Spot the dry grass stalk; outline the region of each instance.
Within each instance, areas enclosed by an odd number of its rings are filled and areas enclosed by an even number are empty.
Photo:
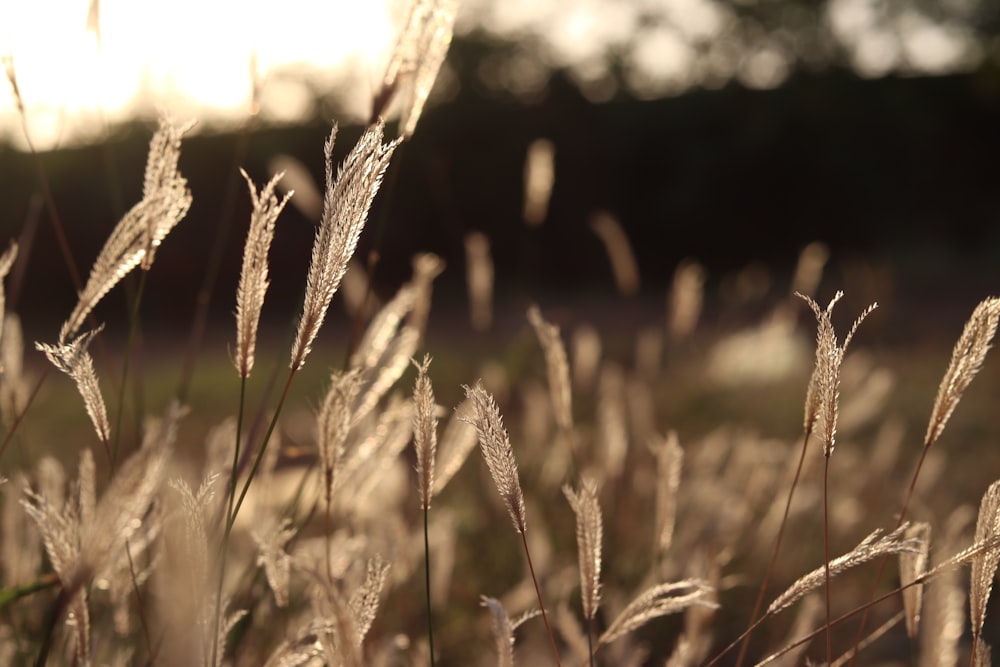
[[[73,379],[83,399],[85,407],[97,434],[100,440],[105,443],[110,441],[111,434],[105,405],[94,366],[93,360],[87,349],[95,336],[103,329],[103,325],[94,330],[83,334],[68,342],[64,340],[55,345],[35,343],[36,348],[44,353],[53,365]]]
[[[439,443],[439,453],[433,489],[433,495],[439,494],[446,485],[454,476],[462,466],[477,443],[478,439],[477,429],[469,422],[472,402],[466,398],[455,410],[444,430]]]
[[[569,366],[565,348],[562,341],[558,327],[544,320],[537,306],[531,306],[528,311],[528,318],[536,333],[543,351],[546,363],[549,391],[557,424],[564,433],[570,432],[573,426],[572,409],[572,391]]]
[[[691,260],[685,260],[679,264],[675,271],[667,302],[668,318],[667,333],[671,338],[682,339],[688,337],[694,330],[700,317],[703,306],[704,294],[705,269],[699,264]]]
[[[658,584],[646,590],[634,599],[612,622],[598,640],[599,645],[608,644],[643,625],[652,619],[682,611],[693,605],[701,605],[709,607],[717,607],[710,599],[713,589],[704,582],[696,579],[687,579],[678,582]]]
[[[923,521],[911,525],[906,532],[905,537],[919,540],[920,546],[917,552],[904,552],[900,554],[900,578],[901,584],[904,588],[903,595],[907,634],[912,639],[917,637],[921,616],[924,587],[923,584],[909,585],[926,572],[928,565],[928,556],[931,532],[931,526]]]
[[[373,200],[380,187],[384,173],[399,140],[383,145],[384,124],[380,119],[368,128],[340,167],[335,180],[333,175],[332,154],[336,130],[336,125],[325,145],[326,183],[323,214],[316,234],[308,275],[303,308],[291,354],[291,369],[301,368],[322,323],[331,301],[347,269],[348,263],[355,251]]]
[[[489,610],[491,614],[493,633],[498,656],[498,667],[513,667],[514,628],[508,615],[499,600],[485,596],[481,596],[481,604]]]
[[[428,510],[433,496],[437,445],[437,424],[436,407],[432,385],[427,373],[432,358],[426,354],[421,364],[414,363],[418,370],[418,374],[414,388],[414,423],[413,427],[417,464],[418,486],[422,509]]]
[[[816,290],[822,277],[822,273],[829,256],[829,250],[826,245],[820,242],[812,242],[805,246],[799,255],[792,281],[792,287],[793,293],[799,293],[812,296]]]
[[[470,311],[470,319],[473,328],[478,331],[485,331],[491,328],[493,313],[494,266],[490,253],[490,245],[488,237],[480,232],[473,232],[466,235],[465,240],[466,274]]]
[[[597,485],[593,479],[585,479],[581,482],[579,490],[575,491],[567,485],[563,487],[563,491],[576,516],[576,532],[580,573],[582,605],[584,617],[590,621],[594,621],[600,601],[603,524],[601,510],[597,495]]]
[[[253,367],[258,324],[269,282],[268,273],[268,257],[275,230],[276,220],[293,193],[288,191],[280,201],[274,191],[283,174],[276,175],[259,191],[245,171],[240,170],[248,185],[252,204],[251,220],[244,248],[243,261],[237,292],[236,305],[237,335],[235,365],[241,377],[248,378]]]
[[[878,304],[873,304],[866,308],[853,324],[842,344],[838,343],[831,318],[833,306],[844,294],[838,291],[825,310],[821,310],[817,303],[810,297],[797,293],[812,309],[817,319],[817,338],[816,361],[807,391],[804,425],[806,433],[813,433],[818,423],[823,426],[822,437],[824,445],[824,455],[829,457],[835,448],[841,371],[844,355],[861,322],[876,308]]]
[[[552,188],[554,183],[555,147],[551,140],[541,138],[533,141],[528,147],[524,167],[524,203],[523,216],[526,223],[532,226],[540,225],[546,219]]]
[[[619,221],[608,212],[600,212],[593,216],[590,223],[591,228],[602,242],[608,255],[615,283],[620,293],[625,296],[631,296],[637,293],[640,287],[640,279],[637,262],[629,240]]]
[[[2,338],[2,331],[5,318],[5,291],[3,287],[2,281],[9,273],[17,256],[18,251],[18,247],[17,243],[12,241],[8,248],[0,257],[0,338]],[[3,367],[0,367],[0,371],[2,371]]]
[[[965,391],[980,369],[994,337],[1000,317],[1000,298],[988,298],[980,303],[974,310],[953,350],[951,360],[939,387],[925,438],[925,446],[929,446],[937,440]]]
[[[970,581],[970,619],[973,637],[973,653],[977,650],[980,641],[987,608],[997,570],[1000,565],[1000,549],[993,549],[976,556],[972,561]],[[979,542],[1000,537],[1000,481],[995,481],[986,491],[981,501],[976,527],[975,542]]]
[[[580,390],[593,388],[601,364],[602,350],[602,341],[600,335],[593,326],[585,324],[576,328],[573,332],[571,340],[571,352],[573,377],[574,385]]]
[[[332,502],[334,488],[338,481],[337,477],[341,466],[349,433],[354,420],[353,407],[360,385],[360,374],[356,371],[336,372],[331,376],[330,385],[317,416],[317,442],[323,477],[323,488],[326,505],[329,509]]]
[[[816,625],[823,615],[823,601],[818,595],[810,594],[805,597],[797,612],[795,619],[784,643],[789,645],[797,638],[803,635]],[[808,647],[808,643],[803,643],[782,656],[776,663],[784,667],[793,667],[802,663],[802,657]]]
[[[522,534],[526,531],[526,517],[524,501],[516,463],[510,441],[501,416],[492,396],[485,390],[480,382],[473,387],[464,386],[467,399],[471,400],[472,412],[469,423],[475,426],[483,455],[495,484],[503,500],[515,529]]]
[[[907,551],[917,553],[922,548],[919,539],[904,537],[909,524],[905,523],[887,535],[881,536],[881,530],[873,531],[851,551],[828,562],[830,579],[851,568],[884,555],[897,554]],[[790,606],[800,599],[807,593],[823,585],[825,580],[826,566],[821,566],[798,579],[784,592],[772,601],[767,610],[767,615],[776,614]]]
[[[164,116],[150,143],[144,180],[142,200],[127,212],[111,233],[95,261],[87,282],[79,296],[78,303],[62,327],[59,338],[61,344],[76,334],[88,315],[104,296],[126,275],[139,265],[145,271],[151,267],[158,247],[168,234],[185,215],[191,204],[192,198],[185,179],[179,174],[178,167],[182,136],[191,125],[177,126]]]
[[[598,442],[601,448],[600,469],[607,479],[618,479],[624,471],[629,444],[626,403],[626,384],[624,371],[617,363],[607,362],[601,368],[598,383],[598,401],[595,415],[598,431]]]
[[[269,586],[274,596],[276,605],[280,608],[286,607],[288,602],[291,562],[291,557],[286,550],[287,544],[297,532],[288,518],[280,522],[272,523],[266,530],[252,531],[252,536],[258,548],[257,564],[263,566]]]
[[[409,78],[407,96],[403,104],[400,127],[400,136],[406,140],[413,134],[451,42],[459,0],[413,0],[405,27],[398,40],[383,80],[381,90],[376,96],[373,117],[382,115],[384,108],[403,83],[402,79]]]
[[[656,550],[659,558],[663,559],[670,548],[673,538],[678,502],[678,493],[684,456],[684,452],[680,445],[676,432],[671,431],[666,439],[658,438],[654,441],[653,450],[657,463],[656,508]]]
[[[377,554],[368,560],[365,580],[352,596],[349,602],[349,606],[355,617],[354,627],[356,631],[355,642],[360,646],[371,627],[378,609],[379,597],[384,586],[390,565],[379,555]]]
[[[11,428],[18,415],[23,413],[30,390],[23,369],[24,343],[20,317],[13,313],[8,313],[4,318],[3,334],[0,338],[0,368],[4,371],[0,375],[0,415],[6,427]]]

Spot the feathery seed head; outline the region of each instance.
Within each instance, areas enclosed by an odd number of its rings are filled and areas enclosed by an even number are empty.
[[[509,438],[498,409],[491,395],[478,383],[473,387],[464,386],[467,398],[471,401],[472,415],[468,421],[476,427],[482,453],[499,492],[506,506],[515,529],[522,534],[526,529],[526,512],[516,464]]]
[[[269,285],[268,272],[268,257],[274,233],[277,218],[292,195],[292,191],[287,192],[280,201],[274,191],[283,174],[275,175],[259,192],[247,173],[241,169],[241,173],[248,184],[252,205],[251,219],[244,249],[243,261],[237,293],[236,315],[237,325],[237,336],[235,365],[241,377],[247,378],[253,368],[258,324],[265,296]]]
[[[877,307],[877,302],[871,305],[856,319],[842,344],[838,343],[831,317],[833,306],[844,295],[839,290],[824,311],[812,298],[797,292],[796,296],[801,298],[812,308],[817,320],[817,342],[815,366],[808,386],[805,407],[804,427],[807,433],[811,433],[819,422],[823,427],[824,456],[830,456],[835,448],[842,361],[847,348],[862,321]]]
[[[383,145],[384,122],[380,119],[367,129],[339,169],[335,181],[333,176],[332,153],[336,127],[332,131],[325,148],[326,162],[326,189],[323,214],[316,233],[308,275],[303,308],[291,354],[291,369],[301,368],[322,323],[330,303],[346,272],[348,263],[355,251],[373,200],[380,187],[384,173],[399,140]]]
[[[567,485],[563,487],[563,491],[576,516],[576,529],[581,585],[581,594],[584,617],[591,621],[595,618],[600,601],[600,586],[602,555],[603,523],[600,506],[597,495],[597,483],[592,479],[586,479],[581,482],[579,491],[575,491]]]
[[[435,462],[437,445],[437,417],[435,413],[436,408],[432,384],[427,374],[431,360],[430,355],[426,355],[421,363],[413,362],[419,372],[414,387],[414,440],[417,462],[417,471],[422,510],[430,509],[430,504],[434,491]]]

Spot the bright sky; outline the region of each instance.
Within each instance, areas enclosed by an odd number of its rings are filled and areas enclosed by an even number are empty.
[[[40,147],[51,146],[76,133],[100,133],[102,115],[112,122],[139,110],[166,110],[177,116],[193,115],[201,121],[244,116],[251,100],[252,68],[261,82],[262,112],[270,118],[290,120],[301,116],[314,101],[298,76],[309,72],[311,80],[324,88],[356,90],[358,95],[343,95],[343,103],[360,115],[369,108],[372,84],[378,80],[404,14],[393,0],[284,0],[280,3],[245,0],[100,0],[100,42],[88,19],[90,0],[0,0],[0,55],[12,55],[21,94],[27,106],[32,135]],[[5,81],[0,98],[0,139],[20,137],[19,118]]]

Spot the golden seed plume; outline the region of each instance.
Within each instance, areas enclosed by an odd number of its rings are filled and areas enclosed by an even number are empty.
[[[430,355],[426,355],[421,363],[413,362],[419,372],[414,387],[414,442],[416,453],[419,488],[422,509],[429,510],[434,488],[435,466],[437,443],[437,423],[436,408],[432,384],[427,374],[431,360]]]
[[[492,396],[482,386],[480,382],[473,387],[464,386],[466,394],[472,405],[472,415],[468,421],[476,427],[482,453],[499,492],[506,506],[515,529],[522,534],[526,529],[526,515],[524,501],[516,463],[510,441],[501,416]]]
[[[829,578],[834,577],[853,567],[882,556],[907,552],[919,552],[921,545],[919,539],[905,537],[910,523],[905,523],[887,535],[882,536],[880,530],[875,530],[860,542],[853,550],[829,561]],[[779,596],[772,601],[767,611],[768,615],[776,614],[793,604],[809,592],[823,585],[826,580],[826,566],[822,566],[801,577]]]
[[[905,534],[905,538],[918,540],[919,544],[918,550],[914,552],[906,551],[900,553],[900,583],[904,587],[903,596],[907,634],[912,639],[916,639],[921,618],[924,587],[923,583],[911,584],[926,572],[928,565],[928,558],[931,530],[931,525],[922,521],[911,525]]]
[[[972,560],[970,583],[970,619],[973,636],[978,639],[981,637],[987,606],[1000,560],[1000,549],[986,550]],[[976,526],[975,541],[977,543],[1000,536],[1000,479],[989,486],[982,498]]]
[[[97,434],[102,442],[108,442],[110,438],[110,429],[105,405],[94,366],[93,360],[87,349],[95,336],[103,329],[103,325],[94,330],[87,332],[68,342],[64,341],[54,345],[35,342],[36,349],[43,352],[56,367],[74,380],[81,395],[86,409]]]
[[[280,201],[274,191],[283,174],[274,176],[259,192],[247,173],[241,169],[241,173],[248,184],[252,205],[251,220],[245,243],[242,267],[237,291],[236,306],[237,334],[235,365],[241,377],[248,378],[254,364],[256,340],[260,316],[269,283],[268,272],[268,257],[275,230],[276,220],[293,193],[288,191]]]
[[[657,551],[662,559],[672,545],[678,502],[678,494],[684,455],[676,432],[671,431],[665,439],[657,436],[652,445],[657,464],[656,509],[656,521]]]
[[[151,268],[157,249],[168,234],[187,213],[192,200],[186,179],[179,174],[178,167],[182,137],[192,124],[177,126],[164,116],[151,140],[145,173],[142,200],[127,212],[111,233],[95,261],[86,284],[79,296],[78,303],[62,327],[59,339],[61,344],[76,334],[88,315],[106,294],[126,275],[139,265],[144,270]]]
[[[954,348],[949,366],[940,384],[925,437],[925,446],[929,446],[937,440],[965,391],[980,369],[994,337],[1000,317],[1000,298],[991,297],[978,304],[966,325]]]
[[[349,432],[354,421],[353,406],[361,385],[360,374],[356,371],[349,371],[345,373],[336,372],[331,376],[330,385],[317,416],[317,440],[322,471],[324,496],[328,507],[332,501],[334,487],[337,483]]]
[[[569,365],[565,348],[558,327],[544,320],[537,306],[530,306],[527,316],[535,331],[544,354],[547,370],[549,391],[557,423],[560,429],[565,432],[571,431],[573,426],[572,411],[572,392]]]
[[[365,580],[352,596],[349,602],[349,606],[354,615],[356,632],[355,641],[360,646],[370,629],[378,609],[379,597],[386,580],[390,564],[383,559],[381,555],[377,554],[368,560]]]
[[[832,310],[837,301],[844,295],[839,290],[823,311],[811,297],[796,292],[812,309],[817,319],[817,342],[815,366],[808,385],[805,407],[804,428],[807,433],[812,433],[818,423],[822,424],[823,430],[824,456],[830,456],[835,448],[842,364],[846,350],[862,321],[878,307],[875,302],[863,311],[853,324],[842,344],[838,343],[831,318]]]
[[[693,605],[699,605],[713,608],[717,606],[710,598],[713,589],[704,582],[696,579],[687,579],[678,582],[658,584],[644,591],[625,607],[611,623],[597,641],[601,645],[608,644],[643,625],[652,619],[682,611]]]
[[[492,628],[498,655],[498,667],[513,667],[514,627],[507,613],[499,600],[481,595],[481,604],[491,612]]]
[[[291,368],[301,368],[324,319],[330,303],[347,269],[348,263],[355,251],[373,200],[380,187],[384,173],[399,140],[383,144],[384,123],[380,119],[368,128],[340,167],[335,180],[333,174],[332,153],[336,131],[336,125],[325,145],[326,173],[326,188],[323,214],[316,233],[308,275],[303,308],[291,354]]]
[[[593,479],[586,479],[581,482],[579,490],[575,491],[567,485],[563,487],[563,491],[576,516],[576,532],[581,585],[581,594],[584,618],[591,620],[595,618],[600,602],[603,526],[603,520],[597,494],[597,485]]]
[[[391,99],[402,86],[407,86],[407,95],[403,103],[400,126],[400,136],[405,139],[412,136],[452,40],[455,17],[459,6],[459,0],[413,0],[406,24],[398,40],[382,82],[382,87],[375,99],[374,117],[381,115]]]

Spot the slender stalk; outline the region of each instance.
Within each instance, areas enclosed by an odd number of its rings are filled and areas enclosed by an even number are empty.
[[[431,595],[430,567],[429,535],[428,520],[429,507],[424,507],[423,511],[424,527],[425,571],[426,607],[430,661],[431,667],[435,666],[434,650],[432,612]]]
[[[149,662],[154,663],[155,657],[152,638],[150,632],[136,572],[134,562],[129,543],[126,540],[126,554],[128,559],[130,576],[134,594],[137,602],[138,614],[144,637],[150,657]]]
[[[826,608],[826,664],[830,665],[832,658],[831,600],[830,581],[830,564],[829,531],[828,490],[830,455],[825,456],[824,471],[823,500],[824,508],[823,512],[824,554],[825,600]]]
[[[751,616],[750,621],[751,628],[756,621],[764,600],[776,562],[777,556],[783,540],[783,535],[787,522],[793,497],[799,481],[804,463],[808,442],[811,435],[811,428],[805,431],[799,461],[788,494],[781,522],[777,533],[769,562],[765,572]],[[748,633],[743,640],[736,663],[737,667],[741,667],[746,656],[749,644],[750,634]]]
[[[2,443],[0,443],[0,458],[3,455],[13,438],[24,418],[36,399],[39,392],[52,367],[51,365],[45,365],[27,400],[24,408],[16,416]],[[105,448],[110,460],[110,453],[107,449],[107,443],[104,443]]]
[[[123,361],[122,375],[120,384],[117,411],[110,462],[112,473],[115,470],[121,438],[122,422],[125,409],[125,394],[128,383],[128,376],[133,346],[139,334],[139,310],[148,273],[148,271],[141,271],[141,276],[134,301],[132,305],[130,320],[130,328]]]
[[[594,624],[594,619],[588,619],[587,626],[587,631],[588,653],[590,667],[595,667],[595,648],[593,644]]]
[[[218,645],[214,639],[218,634],[221,618],[222,591],[226,570],[226,555],[233,526],[251,484],[262,461],[296,373],[294,366],[290,371],[287,381],[273,416],[234,508],[231,512],[227,513],[223,536],[220,546],[219,553],[220,562],[216,593],[216,599],[215,620],[213,634],[212,665],[217,664],[218,654]]]
[[[544,623],[553,652],[556,665],[561,667],[561,663],[558,650],[552,630],[546,613],[539,586],[534,570],[526,538],[526,533],[523,531],[519,531],[521,535],[524,549],[532,580],[535,590]]]
[[[239,471],[240,449],[245,406],[247,377],[241,377],[240,392],[234,449],[234,453],[230,481],[230,488],[228,496],[228,507],[226,515],[227,518],[232,515],[235,500]]]
[[[61,588],[59,593],[50,610],[45,620],[43,633],[38,656],[36,657],[35,667],[44,667],[47,662],[47,657],[51,646],[55,628],[63,614],[70,601],[70,596],[65,588]]]

